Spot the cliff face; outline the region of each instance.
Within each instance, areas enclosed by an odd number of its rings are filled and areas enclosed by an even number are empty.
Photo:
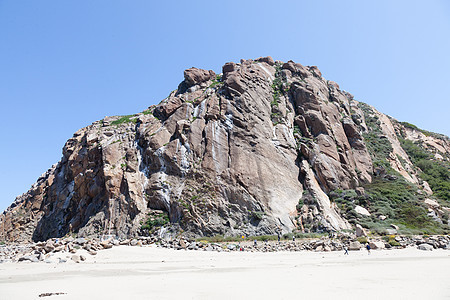
[[[317,67],[306,67],[291,61],[283,63],[267,57],[254,60],[242,60],[240,64],[225,63],[221,76],[209,71],[192,68],[185,71],[185,80],[162,103],[136,115],[106,118],[78,131],[65,145],[61,161],[41,176],[28,192],[18,197],[0,217],[0,238],[11,241],[40,240],[62,236],[72,232],[83,236],[114,234],[120,237],[141,233],[143,224],[149,229],[167,219],[186,235],[255,235],[281,232],[350,229],[351,225],[335,201],[328,196],[337,190],[356,190],[364,194],[363,186],[369,185],[387,166],[378,164],[377,150],[368,141],[375,135],[387,144],[386,160],[395,172],[423,190],[431,191],[424,181],[417,178],[417,171],[398,139],[400,131],[410,140],[424,139],[425,144],[436,149],[436,157],[448,161],[449,143],[445,138],[425,139],[413,130],[356,101],[335,83],[324,79]],[[376,127],[365,118],[377,119]]]

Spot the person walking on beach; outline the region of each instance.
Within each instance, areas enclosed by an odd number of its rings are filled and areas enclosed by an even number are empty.
[[[277,234],[278,240],[279,245],[280,244],[281,236],[279,232]]]
[[[344,246],[344,252],[345,250],[344,255],[349,255],[348,251],[348,247],[346,246]]]
[[[370,255],[370,252],[371,248],[369,242],[367,242],[366,248],[368,252],[368,255]]]

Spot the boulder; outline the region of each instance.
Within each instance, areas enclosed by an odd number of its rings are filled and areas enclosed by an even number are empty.
[[[199,69],[194,67],[184,71],[184,79],[188,87],[196,85],[209,80],[215,79],[215,74],[212,70],[206,71],[208,70]]]
[[[419,245],[418,244],[417,249],[425,251],[431,251],[433,250],[433,246],[429,245],[431,244],[424,243]]]
[[[354,251],[360,250],[361,248],[361,243],[357,241],[354,241],[350,242],[348,249]]]
[[[261,57],[255,60],[255,61],[260,62],[264,62],[272,66],[275,64],[275,63],[272,57],[268,56],[266,57]]]
[[[84,238],[78,238],[74,240],[74,243],[79,245],[82,246],[88,241]]]
[[[385,247],[385,243],[381,241],[371,241],[369,244],[372,250],[373,249],[384,249]]]
[[[357,237],[366,236],[367,236],[367,234],[365,230],[361,225],[357,224],[356,224],[355,228],[356,228],[355,232]]]
[[[130,243],[130,239],[126,239],[122,241],[118,244],[123,245],[129,245]]]
[[[424,203],[429,207],[434,208],[432,209],[438,208],[440,207],[439,203],[437,201],[430,199],[429,200],[428,198],[424,200]]]
[[[397,231],[399,230],[399,227],[398,226],[394,224],[390,224],[391,227]]]
[[[371,216],[370,212],[366,209],[358,205],[356,205],[354,210],[359,214],[366,216]]]
[[[397,230],[392,228],[389,228],[385,230],[387,235],[395,235],[397,234]]]

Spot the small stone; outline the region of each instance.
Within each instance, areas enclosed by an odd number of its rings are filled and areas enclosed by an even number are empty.
[[[86,259],[87,258],[83,255],[80,255],[80,259],[81,261],[85,261]]]
[[[71,258],[71,260],[75,262],[76,263],[80,263],[80,256],[78,255],[73,255]]]
[[[87,252],[91,255],[95,255],[98,253],[96,252],[97,251],[91,250]]]

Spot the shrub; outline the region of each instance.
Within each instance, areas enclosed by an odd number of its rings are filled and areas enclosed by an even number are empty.
[[[367,243],[368,241],[367,237],[360,236],[362,237],[358,237],[357,240],[358,242],[363,243]]]
[[[151,230],[154,228],[163,226],[169,223],[169,218],[167,214],[165,213],[158,213],[160,214],[153,215],[149,215],[149,217],[146,222],[142,225],[141,229]]]
[[[411,141],[399,138],[401,145],[408,155],[413,164],[421,169],[419,176],[424,180],[428,182],[436,197],[450,202],[450,163],[447,161],[438,161],[434,159],[433,155],[429,153],[419,145],[414,143]]]
[[[389,155],[393,150],[392,145],[383,133],[380,126],[380,122],[378,118],[370,106],[364,103],[360,102],[358,105],[361,110],[363,111],[366,122],[368,128],[368,132],[362,133],[368,150],[373,160],[374,167],[381,166],[389,169],[389,163],[387,159]]]
[[[131,123],[129,122],[135,123],[137,122],[137,118],[132,118],[136,116],[134,115],[125,115],[127,116],[123,116],[116,120],[111,122],[111,125],[119,125],[125,123]]]
[[[251,216],[253,218],[257,220],[262,220],[264,215],[264,212],[262,211],[252,211]]]

